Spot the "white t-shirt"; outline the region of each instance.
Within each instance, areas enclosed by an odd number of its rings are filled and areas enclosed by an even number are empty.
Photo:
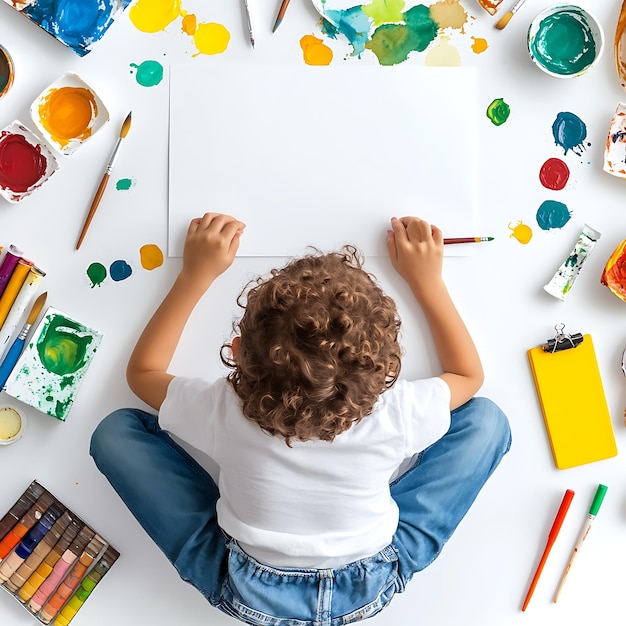
[[[375,554],[390,543],[398,523],[398,508],[390,494],[389,485],[403,463],[444,435],[450,424],[450,389],[440,377],[409,382],[401,380],[380,396],[371,414],[335,438],[334,442],[294,440],[290,449],[280,437],[269,435],[242,414],[240,400],[225,378],[212,382],[197,378],[175,377],[170,384],[159,414],[159,422],[162,427],[211,457],[220,467],[218,486],[221,494],[217,504],[218,524],[252,557],[265,564],[280,568],[333,568]]]

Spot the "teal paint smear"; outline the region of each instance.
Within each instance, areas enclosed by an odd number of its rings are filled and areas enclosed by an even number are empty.
[[[116,186],[116,190],[121,191],[125,191],[129,190],[134,186],[135,182],[133,179],[129,178],[122,178],[117,181]]]
[[[570,112],[560,112],[557,116],[552,126],[552,132],[556,144],[564,149],[565,155],[570,150],[580,157],[585,147],[584,142],[587,136],[587,128],[584,122],[577,116]]]
[[[561,228],[569,221],[571,214],[566,205],[560,202],[549,200],[543,202],[537,211],[536,218],[539,227],[546,231],[555,228]]]
[[[132,62],[130,66],[136,69],[136,82],[145,87],[151,87],[159,84],[163,78],[163,66],[158,61],[152,60],[147,60],[138,65]]]
[[[124,280],[129,277],[132,273],[132,268],[126,261],[122,260],[116,260],[110,265],[109,271],[111,279],[117,282]]]
[[[503,124],[508,120],[510,113],[510,106],[501,98],[497,98],[491,102],[486,111],[486,115],[494,125],[499,126]]]
[[[580,73],[587,69],[595,60],[597,51],[593,33],[585,17],[579,10],[573,9],[560,11],[548,16],[542,20],[533,39],[529,43],[529,50],[538,63],[547,70],[555,74],[567,76]]]
[[[339,34],[345,36],[353,49],[352,56],[359,56],[364,52],[365,47],[369,40],[369,35],[373,22],[371,18],[365,14],[360,5],[344,10],[331,10],[325,11],[325,16],[322,20],[322,32],[332,39],[336,39]]]
[[[412,51],[423,52],[437,36],[439,28],[438,24],[431,18],[429,6],[417,5],[404,14],[405,18],[405,24],[384,24],[376,29],[372,35],[371,40],[366,44],[366,48],[372,50],[377,57],[380,64],[386,66],[394,65],[406,61]]]
[[[105,266],[98,262],[94,262],[88,267],[86,272],[91,282],[91,288],[101,285],[104,280],[106,279],[107,273]]]

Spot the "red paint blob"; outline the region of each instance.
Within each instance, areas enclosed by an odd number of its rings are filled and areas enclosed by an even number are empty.
[[[565,162],[557,158],[550,158],[543,164],[540,170],[539,176],[541,184],[545,187],[552,190],[560,190],[564,188],[569,178],[570,172],[568,167]]]
[[[9,189],[14,192],[26,192],[45,175],[47,164],[46,156],[41,153],[41,147],[30,144],[25,137],[19,134],[4,133],[0,140],[0,186]]]

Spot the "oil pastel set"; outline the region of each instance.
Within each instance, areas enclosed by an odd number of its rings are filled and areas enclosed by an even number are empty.
[[[119,552],[78,516],[64,505],[35,479],[0,521],[0,581],[3,589],[11,594],[28,611],[42,623],[57,626],[68,626],[95,588],[119,557]]]

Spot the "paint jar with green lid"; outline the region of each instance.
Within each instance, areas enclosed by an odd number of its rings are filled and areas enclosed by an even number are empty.
[[[11,406],[0,406],[0,445],[7,445],[19,440],[25,431],[26,423],[25,416],[15,408]]]
[[[578,6],[570,4],[563,4],[546,8],[533,19],[528,30],[527,45],[530,57],[539,68],[549,75],[560,78],[569,78],[579,76],[585,73],[595,65],[601,56],[604,48],[604,34],[599,22],[587,11]]]

